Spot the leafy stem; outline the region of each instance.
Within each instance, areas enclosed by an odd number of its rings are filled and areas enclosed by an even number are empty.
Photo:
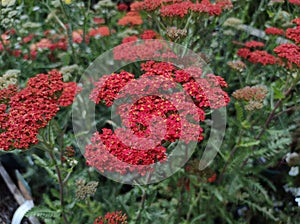
[[[64,205],[65,207],[64,200],[64,185],[62,177],[61,171],[53,153],[53,151],[49,151],[48,153],[52,161],[55,165],[56,172],[58,177],[58,181],[60,194],[60,202],[61,210],[61,215],[64,221],[64,224],[67,224],[68,222],[66,217],[65,210]]]

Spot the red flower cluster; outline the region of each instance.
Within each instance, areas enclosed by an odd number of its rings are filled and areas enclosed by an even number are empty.
[[[261,50],[256,50],[252,52],[247,48],[242,48],[238,50],[237,55],[243,58],[248,60],[252,63],[255,64],[259,63],[263,65],[271,65],[276,64],[280,62],[279,59],[270,54],[265,51]]]
[[[107,75],[100,78],[99,81],[94,83],[94,84],[96,88],[92,91],[90,95],[90,99],[97,104],[101,102],[99,101],[105,102],[106,106],[110,107],[113,103],[117,95],[121,88],[122,88],[130,81],[134,78],[134,75],[124,71],[119,74],[113,74],[109,76]]]
[[[17,93],[18,89],[16,85],[10,85],[5,89],[1,89],[0,92],[0,104],[7,104],[12,96],[13,96]]]
[[[245,46],[248,48],[252,48],[263,47],[266,45],[264,43],[256,41],[249,41],[245,43]]]
[[[183,2],[170,4],[168,5],[162,5],[160,9],[160,15],[164,17],[174,17],[176,16],[183,17],[188,14],[190,8],[193,3],[189,1],[185,1]]]
[[[191,11],[198,13],[207,13],[211,16],[216,15],[220,15],[224,9],[232,9],[232,4],[230,0],[220,0],[215,3],[211,3],[211,1],[207,0],[203,0],[199,2],[194,3],[188,0],[176,0],[172,1],[168,0],[145,0],[141,2],[136,2],[131,5],[132,10],[139,11],[144,10],[149,12],[154,11],[159,9],[160,15],[163,17],[183,17]]]
[[[129,42],[128,41],[126,45],[120,45],[118,46],[113,49],[114,57],[115,60],[134,61],[140,60],[144,60],[148,58],[153,58],[157,57],[164,58],[177,58],[177,57],[169,48],[169,47],[159,41],[145,40],[145,41],[141,43],[135,42]],[[134,37],[129,39],[128,40],[127,38],[125,42],[129,40],[133,40],[136,38]]]
[[[300,42],[300,25],[299,25],[295,28],[288,28],[286,31],[286,37],[291,40],[292,40],[297,44],[299,44]]]
[[[282,29],[281,29],[274,27],[270,27],[265,29],[265,33],[269,35],[284,35],[285,31]]]
[[[122,41],[122,43],[135,42],[139,40],[139,38],[137,36],[133,35],[134,36],[125,37]]]
[[[16,87],[10,87],[6,90],[2,90],[1,101],[0,108],[1,106],[0,123],[0,150],[8,150],[16,148],[21,149],[27,149],[33,144],[38,143],[37,135],[39,130],[47,125],[48,122],[55,116],[59,109],[59,103],[65,106],[71,104],[76,92],[76,84],[63,83],[62,76],[58,71],[52,71],[47,74],[39,74],[34,77],[29,79],[26,87],[18,92],[16,91]],[[66,90],[63,89],[67,86]]]
[[[287,44],[282,44],[278,46],[274,49],[274,52],[280,57],[287,60],[289,68],[291,64],[293,64],[299,67],[300,67],[300,47],[294,44],[286,43]]]
[[[294,28],[289,28],[285,31],[274,27],[267,28],[266,31],[267,34],[278,35],[282,35],[285,33],[285,37],[295,42],[296,43],[285,43],[278,46],[273,50],[279,57],[279,58],[272,55],[266,52],[267,51],[257,50],[252,52],[249,48],[253,47],[263,47],[264,45],[263,43],[254,41],[246,42],[245,45],[247,48],[242,48],[238,50],[237,55],[253,63],[260,63],[263,65],[268,65],[277,64],[288,68],[292,68],[294,64],[295,65],[300,68],[300,47],[296,45],[300,43],[300,19],[297,18],[291,21],[298,25]],[[295,2],[297,1],[292,1]]]
[[[97,17],[94,17],[93,19],[93,23],[98,24],[104,24],[105,23],[105,19]]]
[[[108,36],[110,35],[110,31],[108,27],[106,26],[102,26],[94,29],[91,29],[89,33],[89,36],[95,37],[96,36]]]
[[[139,40],[139,38],[143,40],[154,39],[158,39],[158,34],[153,30],[144,30],[144,32],[138,36],[134,35],[126,37],[122,40],[122,43],[135,42]]]
[[[166,158],[166,150],[163,146],[159,146],[149,149],[148,149],[146,144],[144,149],[133,149],[125,144],[119,140],[115,133],[114,134],[111,129],[102,129],[103,134],[95,133],[91,140],[91,144],[87,145],[85,154],[86,160],[87,165],[95,167],[102,172],[107,171],[114,172],[118,172],[124,174],[126,173],[126,169],[128,166],[128,164],[135,165],[150,165],[155,163],[159,161],[163,162]],[[132,136],[125,135],[120,135],[122,130],[119,130],[119,134],[122,139],[131,138]],[[142,170],[145,167],[141,167]],[[109,152],[110,156],[107,155]],[[114,159],[111,158],[114,156]]]
[[[122,211],[117,211],[113,212],[107,212],[105,216],[104,217],[100,216],[95,220],[93,224],[127,224],[127,216],[126,214],[122,214]]]
[[[143,24],[143,21],[139,13],[134,11],[131,11],[127,13],[123,18],[119,19],[118,24],[123,26],[130,25],[139,25]]]
[[[160,145],[164,142],[174,142],[178,140],[188,143],[203,140],[202,129],[198,123],[205,119],[204,107],[218,108],[226,106],[230,100],[228,96],[221,88],[228,86],[223,78],[210,74],[205,78],[200,78],[202,70],[193,68],[185,70],[178,70],[172,64],[164,62],[159,62],[149,61],[141,65],[142,69],[145,73],[136,80],[132,74],[125,72],[118,74],[113,74],[108,77],[106,76],[95,83],[96,88],[91,93],[90,98],[96,103],[105,102],[107,106],[111,106],[115,100],[118,116],[119,114],[122,121],[123,128],[117,128],[114,133],[108,129],[102,129],[102,134],[95,133],[91,140],[91,144],[87,145],[85,155],[88,165],[96,167],[101,171],[107,171],[118,172],[122,174],[126,173],[127,164],[136,165],[149,165],[166,160],[166,148]],[[192,77],[187,71],[197,71],[197,77]],[[143,174],[143,167],[137,170]],[[191,103],[197,107],[191,109]],[[183,85],[178,89],[178,84]],[[181,92],[182,87],[186,92]],[[114,159],[108,156],[113,155]]]
[[[297,18],[291,21],[294,23],[295,23],[295,24],[300,26],[300,18]]]
[[[158,34],[153,30],[144,30],[144,31],[141,35],[140,33],[140,38],[145,40],[148,39],[156,39],[156,38]]]
[[[300,5],[300,0],[289,0],[289,3],[297,5]]]
[[[82,89],[80,86],[79,88],[75,82],[69,82],[67,83],[63,83],[63,90],[61,95],[57,102],[58,105],[64,107],[71,105],[73,103],[75,95],[81,91]]]
[[[127,11],[128,9],[128,8],[127,4],[123,3],[121,3],[117,5],[117,10],[120,11]]]

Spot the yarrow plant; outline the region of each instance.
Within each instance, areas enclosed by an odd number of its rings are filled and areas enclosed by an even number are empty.
[[[299,185],[300,150],[299,145],[299,98],[300,34],[299,0],[243,1],[217,0],[103,0],[99,1],[59,0],[24,1],[0,0],[0,162],[5,166],[2,154],[16,155],[26,165],[27,171],[24,176],[30,186],[35,206],[26,216],[35,216],[45,223],[253,223],[299,223],[300,190]],[[5,209],[10,204],[2,200],[0,220],[7,224],[12,221],[5,217]],[[23,179],[17,174],[18,183],[23,183]]]

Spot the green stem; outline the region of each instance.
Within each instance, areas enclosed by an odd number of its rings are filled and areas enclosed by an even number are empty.
[[[60,0],[61,7],[64,15],[66,16],[67,20],[68,21],[66,30],[67,30],[68,43],[69,47],[71,50],[72,55],[73,63],[77,64],[77,58],[73,44],[72,29],[72,24],[69,22],[71,19],[65,8],[64,3]],[[85,39],[82,40],[85,42]]]
[[[52,150],[48,152],[48,153],[52,161],[53,163],[54,161],[56,172],[58,177],[58,181],[60,194],[60,205],[62,210],[61,215],[64,221],[64,224],[68,224],[68,223],[65,212],[64,195],[64,186],[62,177],[60,168],[59,167],[57,163],[54,155]]]

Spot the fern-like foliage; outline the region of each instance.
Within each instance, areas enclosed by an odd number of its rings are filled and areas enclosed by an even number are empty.
[[[59,211],[54,211],[46,207],[42,206],[36,206],[34,207],[26,213],[26,217],[35,216],[35,217],[39,217],[43,219],[55,218],[59,218],[61,214],[60,213]]]

